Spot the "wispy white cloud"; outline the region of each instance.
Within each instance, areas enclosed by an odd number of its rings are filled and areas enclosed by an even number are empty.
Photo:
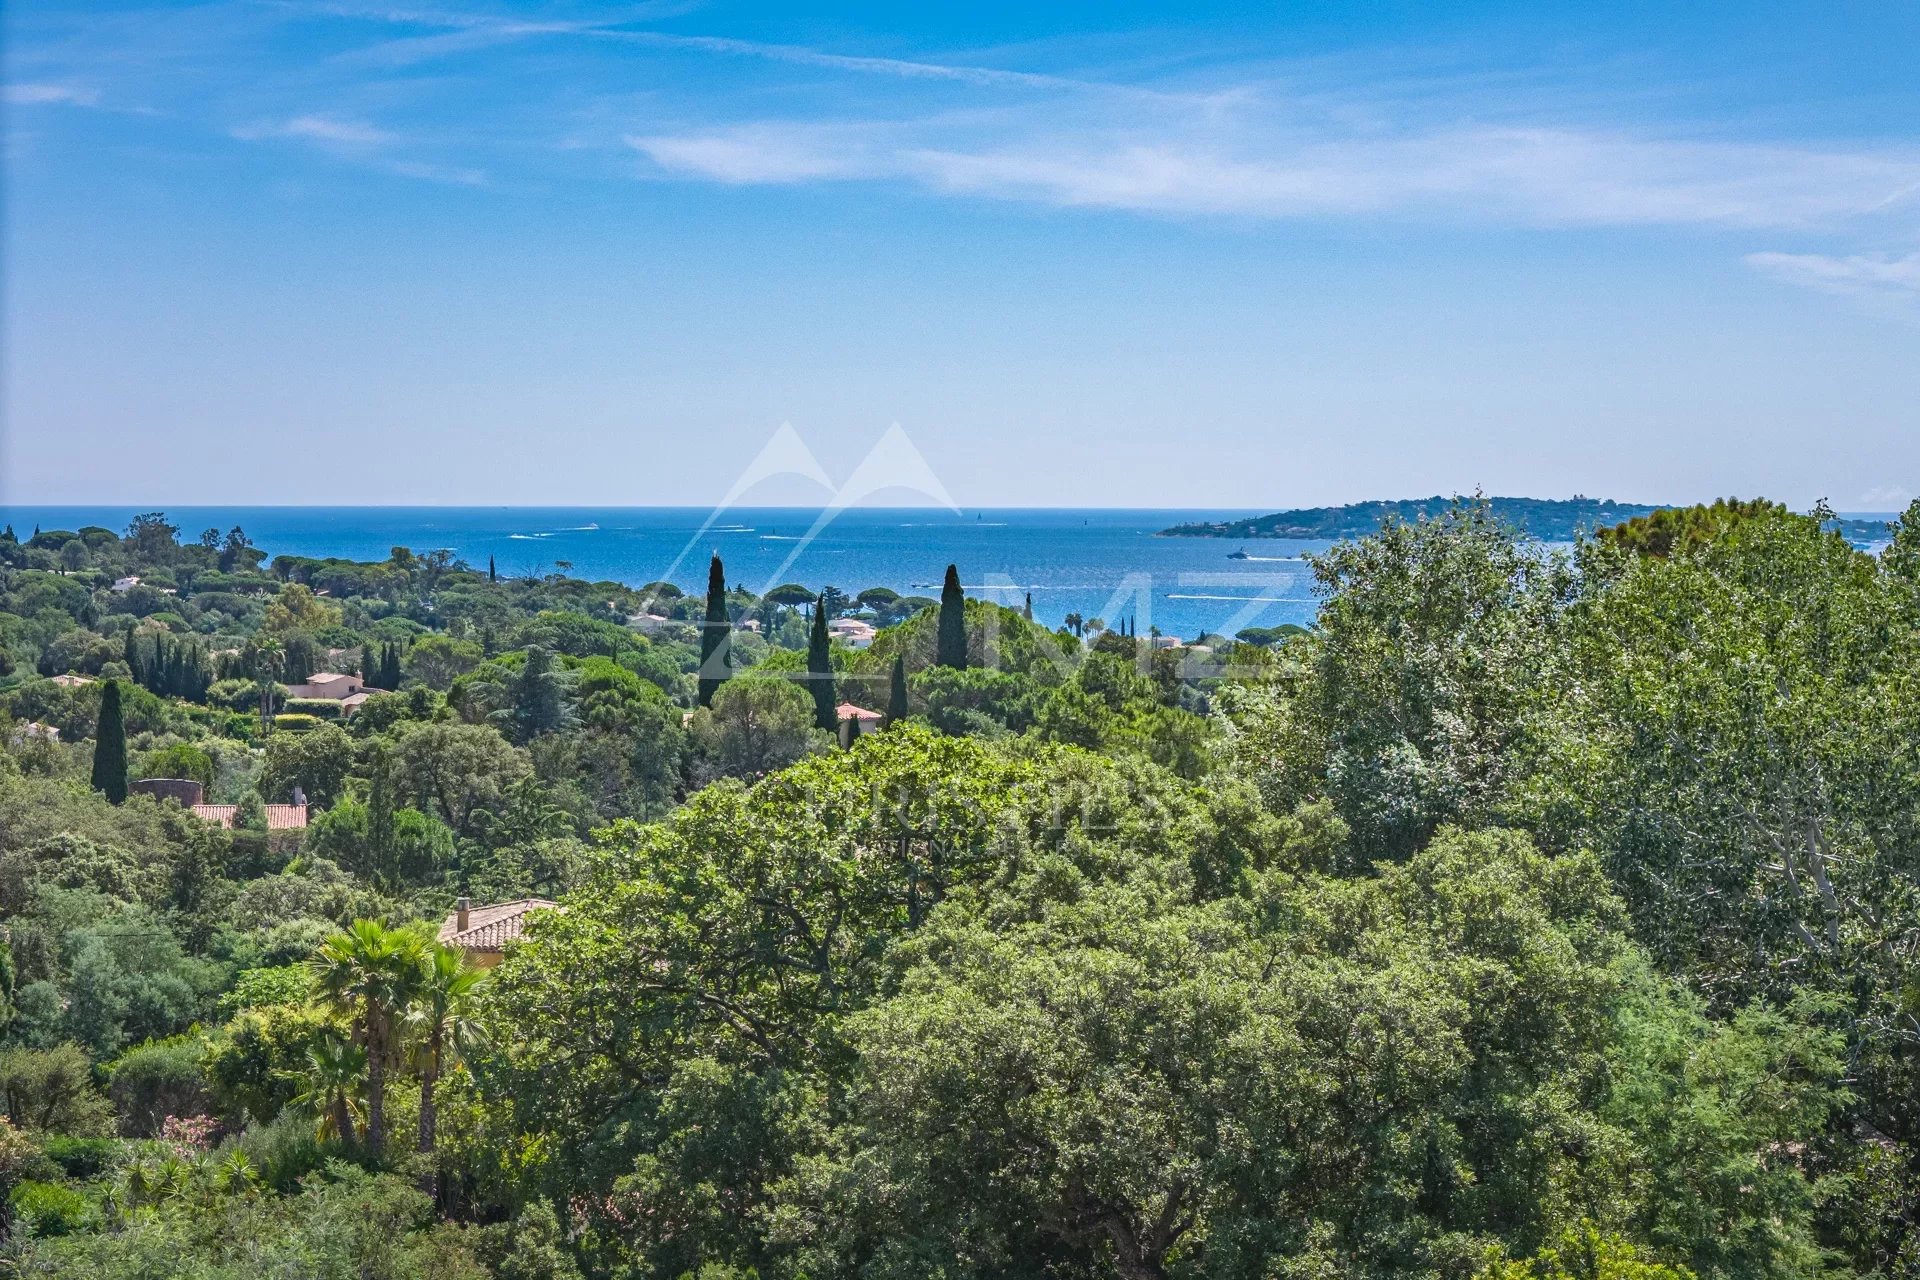
[[[96,90],[57,83],[15,83],[4,86],[4,101],[12,105],[67,105],[91,107],[99,105],[102,96]]]
[[[1845,228],[1908,215],[1920,190],[1920,137],[1907,145],[1780,142],[1718,122],[1711,133],[1640,117],[1647,94],[1607,96],[1605,78],[1506,65],[1476,67],[1389,50],[1293,63],[1181,55],[1138,46],[1106,76],[1039,47],[969,57],[895,56],[660,29],[679,2],[479,10],[344,0],[214,0],[178,20],[158,9],[105,44],[53,45],[31,66],[45,82],[8,89],[52,95],[134,65],[168,105],[243,140],[301,143],[346,159],[458,182],[484,182],[481,162],[504,169],[622,140],[646,159],[649,175],[734,184],[893,183],[948,196],[1161,215],[1280,219],[1384,217],[1501,225]],[[323,20],[335,55],[290,66],[270,48],[276,29]],[[1904,288],[1850,258],[1839,272],[1759,256],[1760,269],[1871,288]],[[668,61],[653,52],[737,62],[736,70],[648,76]],[[492,60],[440,76],[411,70],[413,63],[472,55]],[[336,105],[327,113],[297,112],[315,100]],[[741,119],[740,102],[755,101],[757,118]],[[225,93],[205,90],[226,69]]]
[[[359,119],[327,114],[304,114],[281,120],[260,121],[230,129],[230,136],[243,141],[288,141],[312,145],[346,161],[401,177],[466,186],[486,186],[489,178],[482,168],[421,159],[402,150],[415,140]]]
[[[630,6],[598,18],[567,21],[512,18],[453,10],[411,9],[328,4],[319,11],[388,24],[430,28],[429,34],[383,40],[340,56],[341,60],[402,65],[540,38],[565,37],[753,59],[907,80],[941,81],[983,87],[1090,90],[1148,97],[1177,97],[1153,89],[1068,76],[937,60],[843,54],[795,44],[663,31],[635,26],[693,11],[698,5],[663,2]]]
[[[335,147],[362,148],[382,147],[398,140],[395,134],[362,121],[323,114],[304,114],[280,121],[260,121],[231,128],[230,135],[240,140],[291,139]]]
[[[633,135],[627,141],[666,174],[738,184],[844,180],[900,181],[943,192],[1071,207],[1276,218],[1404,213],[1546,225],[1698,225],[1794,227],[1827,223],[1876,212],[1920,181],[1920,153],[1822,150],[1727,143],[1678,142],[1572,129],[1469,127],[1394,135],[1236,121],[1063,131],[1024,111],[976,130],[941,121],[883,124],[765,122],[677,133]]]
[[[1834,294],[1920,300],[1920,252],[1902,257],[1883,255],[1856,255],[1842,256],[1764,252],[1747,255],[1745,261],[1758,271],[1780,281]]]
[[[721,130],[672,135],[630,136],[627,143],[667,172],[732,184],[785,184],[819,180],[875,179],[904,175],[899,144],[886,141],[882,131],[859,126],[796,126],[770,122]]]
[[[475,167],[429,163],[400,160],[392,160],[384,163],[385,170],[399,176],[434,182],[448,183],[456,185],[478,187],[488,185],[489,179],[485,170]]]

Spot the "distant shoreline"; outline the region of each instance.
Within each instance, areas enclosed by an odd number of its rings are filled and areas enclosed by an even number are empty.
[[[1159,532],[1161,537],[1243,540],[1272,539],[1336,541],[1373,535],[1386,520],[1412,521],[1438,515],[1460,499],[1436,495],[1430,498],[1363,502],[1337,506],[1295,509],[1229,521],[1180,523]],[[1686,504],[1640,504],[1576,497],[1564,500],[1498,496],[1485,499],[1495,516],[1533,538],[1549,542],[1566,542],[1628,520]],[[1840,516],[1828,525],[1852,541],[1878,542],[1888,538],[1885,520]]]
[[[1385,519],[1411,521],[1440,514],[1459,499],[1437,495],[1430,498],[1374,501],[1337,506],[1296,509],[1232,521],[1183,523],[1161,531],[1162,537],[1326,539],[1334,540],[1366,536],[1377,531]],[[1565,500],[1494,496],[1486,500],[1496,517],[1510,522],[1526,534],[1546,541],[1562,541],[1659,510],[1668,504],[1625,503],[1577,496]]]

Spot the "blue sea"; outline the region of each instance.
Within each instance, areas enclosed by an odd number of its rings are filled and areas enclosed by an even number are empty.
[[[1190,640],[1210,631],[1230,635],[1245,627],[1309,622],[1317,611],[1310,570],[1299,555],[1326,547],[1325,542],[1164,538],[1157,532],[1180,522],[1236,519],[1263,513],[1249,510],[973,509],[854,508],[832,513],[800,508],[730,508],[716,515],[706,508],[352,507],[176,507],[167,514],[188,541],[205,529],[241,526],[267,553],[383,560],[395,545],[423,551],[447,547],[476,568],[493,558],[502,576],[554,572],[636,586],[665,578],[687,589],[704,588],[709,553],[723,557],[729,582],[759,592],[784,582],[835,586],[852,595],[870,586],[935,597],[947,563],[957,564],[968,594],[1019,607],[1030,592],[1036,620],[1056,627],[1069,612],[1113,622],[1129,617],[1143,636],[1152,628]],[[0,506],[0,517],[24,539],[35,527],[75,529],[88,523],[123,530],[136,507]]]

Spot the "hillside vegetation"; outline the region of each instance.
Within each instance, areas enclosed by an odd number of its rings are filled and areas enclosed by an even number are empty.
[[[397,549],[380,563],[266,557],[238,529],[183,544],[167,521],[0,538],[0,1268],[19,1276],[162,1280],[923,1280],[1783,1280],[1920,1275],[1920,503],[1867,555],[1827,524],[1763,501],[1647,514],[1560,551],[1523,536],[1492,504],[1463,502],[1383,524],[1310,559],[1323,604],[1316,625],[1207,648],[1164,648],[1089,624],[1057,631],[948,587],[939,601],[793,584],[754,598],[713,565],[706,595],[550,576],[507,580],[446,553]],[[459,901],[547,900],[492,965],[438,934]],[[331,667],[378,690],[351,711],[292,694]],[[153,777],[199,782],[232,827],[140,791]],[[826,619],[854,612],[879,628],[867,649],[833,643]],[[269,823],[298,793],[306,828]],[[842,702],[881,713],[841,725]]]

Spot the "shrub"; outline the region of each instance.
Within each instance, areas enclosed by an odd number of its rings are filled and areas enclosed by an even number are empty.
[[[325,1014],[300,1006],[273,1005],[241,1012],[210,1040],[201,1065],[222,1115],[235,1122],[247,1118],[262,1122],[271,1122],[298,1092],[299,1081],[308,1068],[308,1051],[332,1026]]]
[[[13,1187],[26,1180],[58,1177],[56,1164],[49,1159],[41,1144],[31,1135],[4,1120],[0,1120],[0,1193],[10,1194]]]
[[[179,742],[148,753],[141,757],[136,772],[139,778],[157,778],[191,779],[204,785],[212,785],[214,772],[213,761],[206,751],[190,743]]]
[[[304,966],[298,962],[278,966],[251,968],[240,973],[233,986],[217,1003],[221,1016],[230,1017],[246,1009],[274,1005],[299,1003],[307,997],[310,979]],[[303,955],[314,948],[310,946],[303,949]]]
[[[44,1145],[45,1155],[66,1177],[82,1181],[98,1177],[114,1166],[125,1147],[120,1139],[59,1135],[46,1138]]]
[[[112,1113],[108,1102],[92,1085],[92,1065],[82,1049],[66,1042],[46,1049],[19,1048],[0,1051],[0,1100],[13,1124],[42,1132],[105,1136],[112,1131]]]
[[[319,726],[322,722],[313,714],[281,714],[273,717],[274,729],[283,732],[307,732]]]
[[[303,715],[319,720],[336,720],[340,719],[341,703],[335,700],[322,698],[289,698],[285,705],[287,715]]]
[[[256,710],[259,700],[259,684],[253,680],[230,678],[217,681],[208,689],[207,702],[230,711],[244,713]]]
[[[8,1199],[27,1234],[50,1237],[74,1234],[89,1228],[97,1217],[93,1203],[80,1191],[59,1184],[30,1180],[15,1187]]]
[[[319,1140],[311,1117],[287,1111],[269,1123],[252,1127],[231,1142],[231,1147],[244,1155],[255,1171],[262,1186],[283,1194],[296,1190],[301,1179],[323,1166],[335,1149]]]
[[[123,1133],[131,1137],[159,1136],[164,1122],[170,1117],[204,1115],[209,1107],[208,1086],[200,1065],[205,1043],[199,1036],[183,1036],[150,1041],[128,1050],[108,1066],[109,1094],[118,1112]]]

